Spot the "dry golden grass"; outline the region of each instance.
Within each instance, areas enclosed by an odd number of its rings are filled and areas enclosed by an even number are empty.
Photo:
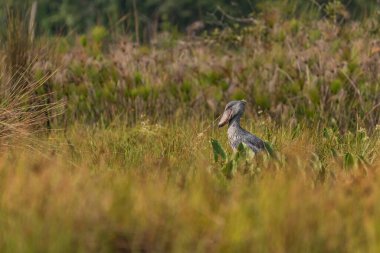
[[[25,80],[23,74],[11,77],[8,82],[2,82],[2,98],[0,101],[0,146],[11,146],[17,143],[21,143],[34,135],[41,133],[46,132],[48,123],[62,112],[62,102],[49,102],[48,97],[52,94],[39,94],[37,93],[45,84],[47,80],[51,78],[51,76],[43,76],[42,78],[35,81]]]
[[[85,127],[80,125],[70,128],[66,135],[56,134],[44,141],[45,147],[42,152],[18,149],[3,152],[0,161],[0,225],[2,229],[0,240],[0,251],[5,252],[136,252],[146,251],[151,252],[243,252],[377,252],[379,239],[378,228],[379,189],[378,174],[379,163],[377,159],[366,166],[359,164],[346,169],[340,161],[346,149],[356,152],[354,141],[342,139],[338,151],[341,155],[335,158],[330,154],[321,161],[329,176],[321,180],[318,172],[320,168],[309,160],[313,153],[323,154],[323,150],[327,147],[320,132],[303,130],[302,134],[295,137],[285,129],[254,127],[261,137],[268,131],[277,139],[275,146],[283,158],[281,165],[276,160],[267,160],[255,165],[253,169],[261,167],[261,172],[255,174],[245,173],[245,163],[240,163],[234,178],[228,179],[221,173],[221,164],[213,162],[209,137],[218,138],[226,148],[225,132],[211,130],[198,137],[204,126],[197,124],[190,126],[185,122],[177,125],[155,125],[144,123],[132,128],[115,127],[107,129]],[[372,135],[369,141],[377,155],[379,146],[379,138]]]

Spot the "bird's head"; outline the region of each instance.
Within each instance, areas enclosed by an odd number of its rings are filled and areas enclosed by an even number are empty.
[[[222,127],[228,123],[233,119],[237,117],[240,118],[240,116],[244,113],[246,102],[245,100],[242,100],[238,101],[233,101],[229,102],[226,106],[223,114],[218,124],[219,127]]]

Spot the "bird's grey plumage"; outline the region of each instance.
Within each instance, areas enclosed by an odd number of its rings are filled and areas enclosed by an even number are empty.
[[[228,137],[231,147],[235,150],[237,149],[240,143],[244,143],[256,153],[264,149],[264,143],[261,139],[245,130],[240,125],[240,119],[244,113],[246,101],[242,100],[243,101],[232,101],[227,104],[225,110],[219,123],[219,127],[221,127],[228,123]]]

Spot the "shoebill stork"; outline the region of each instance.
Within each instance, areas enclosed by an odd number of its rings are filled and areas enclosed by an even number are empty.
[[[222,127],[228,123],[228,138],[231,146],[234,151],[236,151],[240,143],[244,143],[245,144],[256,153],[264,149],[264,143],[261,139],[245,130],[240,125],[240,119],[244,112],[246,103],[245,99],[240,101],[233,101],[229,102],[226,106],[223,114],[218,125],[220,127]]]

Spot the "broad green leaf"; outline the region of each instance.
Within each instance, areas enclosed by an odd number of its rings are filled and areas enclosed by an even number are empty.
[[[226,178],[231,179],[235,173],[237,168],[237,164],[235,160],[231,160],[229,161],[224,165],[222,169],[222,173],[224,174]]]
[[[218,162],[220,156],[223,161],[224,161],[228,158],[227,157],[226,153],[217,140],[213,139],[210,140],[213,149],[214,159],[215,162]]]
[[[242,143],[240,143],[237,148],[237,150],[235,158],[236,161],[241,158],[247,157],[246,156],[247,153],[245,145]]]
[[[242,158],[246,160],[252,160],[254,158],[255,154],[253,150],[247,145],[244,143],[240,143],[238,146],[237,151],[234,157],[235,160]]]

